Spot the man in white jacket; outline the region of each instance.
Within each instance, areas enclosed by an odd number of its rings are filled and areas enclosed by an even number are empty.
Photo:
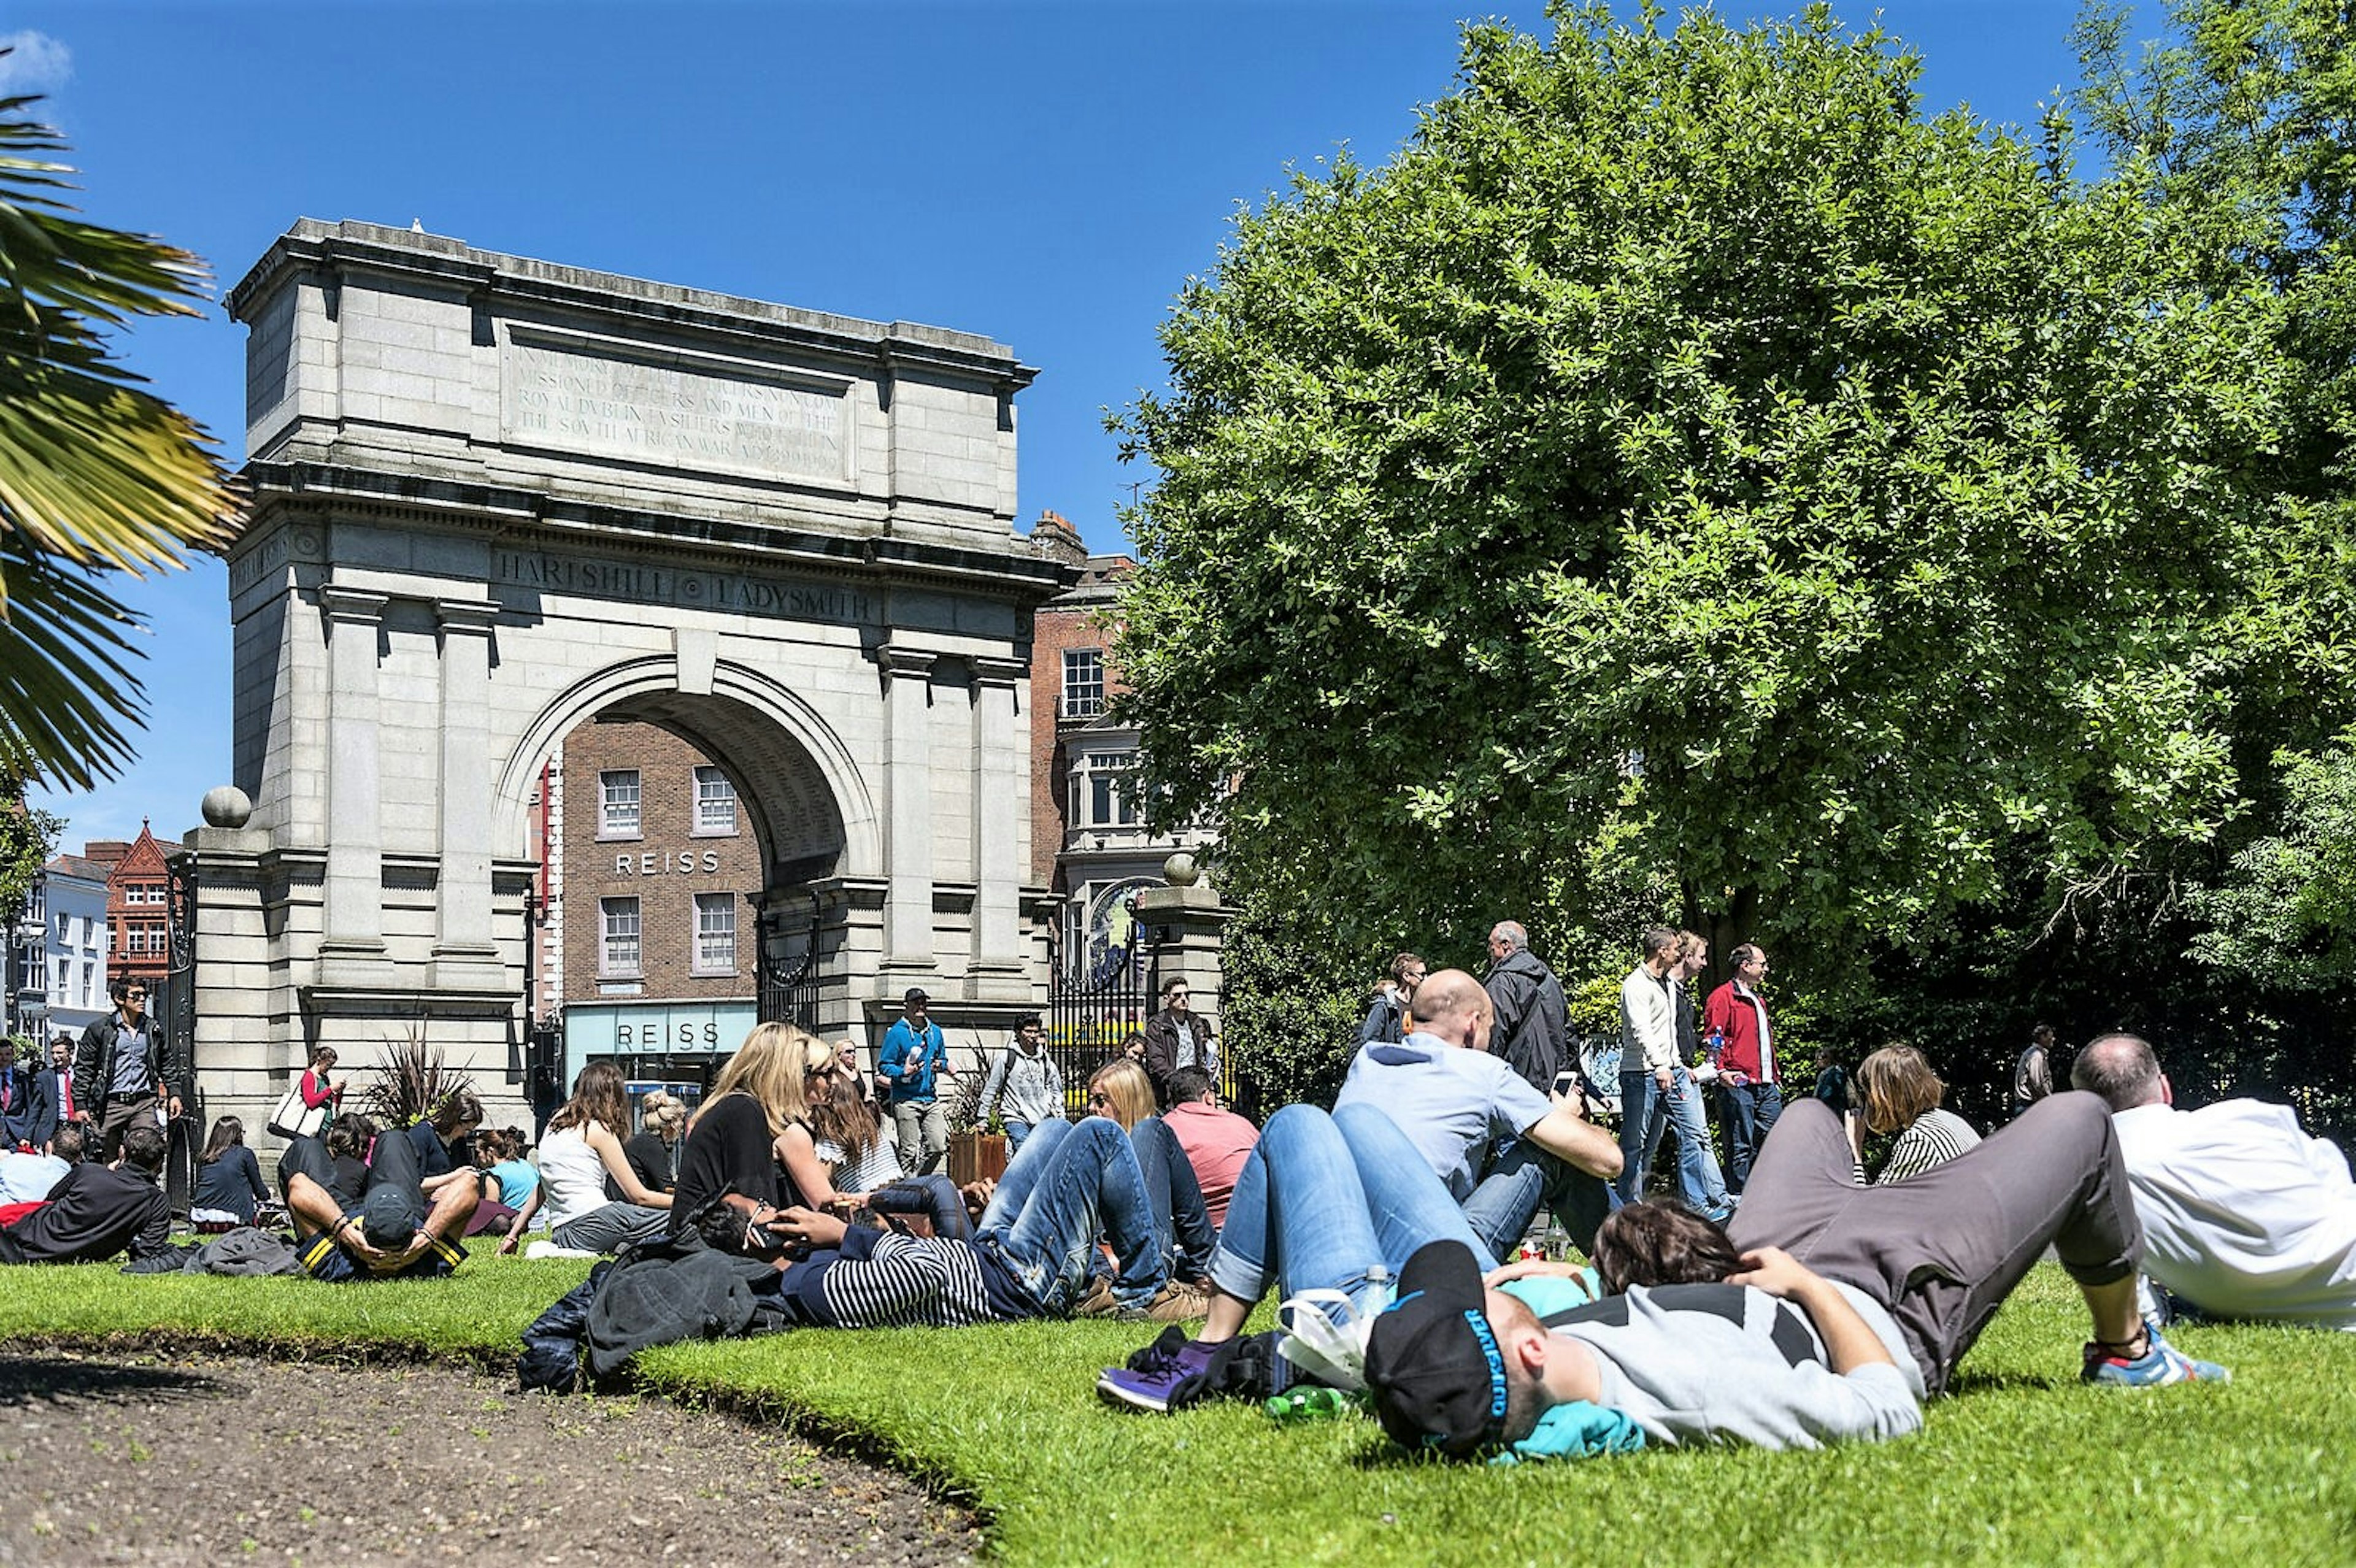
[[[1716,1186],[1715,1180],[1702,1181],[1707,1130],[1700,1115],[1699,1088],[1678,1054],[1670,976],[1682,954],[1680,934],[1664,925],[1645,931],[1641,944],[1644,961],[1624,978],[1622,988],[1622,1170],[1614,1187],[1622,1203],[1643,1199],[1650,1155],[1666,1120],[1678,1141],[1681,1167],[1694,1172],[1697,1185]],[[1713,1221],[1724,1221],[1731,1205],[1706,1214]],[[1710,1178],[1717,1172],[1714,1153],[1706,1161]]]
[[[2182,1112],[2173,1107],[2171,1088],[2149,1043],[2129,1033],[2096,1038],[2075,1059],[2071,1082],[2108,1102],[2147,1244],[2143,1270],[2181,1302],[2210,1317],[2295,1321],[2356,1331],[2356,1189],[2346,1157],[2336,1145],[2304,1134],[2291,1107],[2242,1098]]]

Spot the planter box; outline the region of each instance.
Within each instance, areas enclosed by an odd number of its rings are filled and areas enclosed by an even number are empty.
[[[1002,1176],[1008,1162],[1007,1142],[1003,1135],[969,1131],[951,1134],[948,1153],[948,1168],[952,1181],[960,1188],[984,1179],[994,1180]]]

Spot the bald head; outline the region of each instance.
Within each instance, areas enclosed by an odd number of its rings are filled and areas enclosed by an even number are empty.
[[[2075,1088],[2100,1095],[2115,1112],[2169,1101],[2168,1086],[2150,1044],[2137,1036],[2121,1032],[2100,1036],[2080,1051],[2072,1068],[2071,1082]]]
[[[1447,969],[1430,974],[1415,990],[1410,1008],[1413,1030],[1437,1036],[1451,1043],[1477,1050],[1485,1050],[1494,1012],[1486,991],[1478,980],[1463,970]]]

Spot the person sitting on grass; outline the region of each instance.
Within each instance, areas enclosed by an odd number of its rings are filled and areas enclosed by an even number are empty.
[[[1865,1185],[1864,1134],[1898,1135],[1874,1182],[1883,1184],[1904,1180],[1953,1160],[1981,1143],[1980,1135],[1966,1122],[1943,1106],[1945,1087],[1921,1051],[1911,1045],[1894,1045],[1871,1052],[1859,1064],[1854,1078],[1860,1106],[1846,1117],[1855,1185]]]
[[[545,1209],[554,1246],[571,1252],[608,1254],[633,1242],[662,1232],[669,1223],[672,1195],[647,1190],[629,1167],[620,1141],[630,1122],[624,1077],[614,1061],[601,1060],[589,1062],[576,1077],[573,1095],[551,1119],[541,1147],[541,1182],[511,1222],[498,1248],[502,1253],[512,1252],[536,1213]],[[609,1177],[621,1188],[626,1200],[608,1201],[605,1184]]]
[[[259,1205],[269,1200],[254,1154],[244,1143],[241,1119],[230,1115],[217,1117],[199,1158],[189,1215],[193,1230],[214,1234],[252,1222]]]
[[[1178,1278],[1198,1280],[1216,1237],[1197,1177],[1176,1136],[1155,1110],[1154,1088],[1144,1066],[1119,1056],[1100,1066],[1089,1080],[1087,1106],[1092,1115],[1108,1117],[1128,1133],[1142,1175],[1161,1242]],[[1107,1307],[1099,1294],[1093,1317]]]
[[[1622,1419],[1667,1444],[1736,1440],[1774,1449],[1901,1435],[1920,1426],[1922,1398],[1940,1391],[1988,1318],[2049,1244],[2079,1285],[2095,1328],[2081,1370],[2086,1381],[2134,1385],[2226,1378],[2224,1369],[2182,1357],[2137,1318],[2135,1286],[2141,1239],[2105,1108],[2090,1094],[2044,1101],[1976,1152],[1906,1184],[1858,1190],[1837,1117],[1816,1101],[1788,1108],[1768,1140],[1730,1233],[1681,1209],[1645,1203],[1620,1211],[1598,1235],[1599,1267],[1627,1294],[1541,1316],[1523,1298],[1530,1281],[1569,1270],[1539,1259],[1482,1274],[1463,1216],[1389,1124],[1346,1106],[1333,1119],[1304,1106],[1279,1112],[1247,1166],[1212,1272],[1215,1295],[1203,1338],[1177,1345],[1168,1337],[1098,1379],[1099,1392],[1115,1403],[1165,1411],[1236,1383],[1226,1356],[1280,1257],[1285,1292],[1336,1288],[1365,1303],[1368,1270],[1399,1259],[1398,1302],[1376,1318],[1365,1347],[1365,1377],[1384,1429],[1403,1446],[1461,1457],[1530,1441],[1541,1424]]]
[[[435,1278],[450,1274],[467,1255],[459,1240],[478,1201],[478,1189],[472,1182],[444,1183],[428,1205],[415,1144],[404,1134],[376,1137],[356,1199],[350,1171],[321,1139],[294,1138],[282,1157],[280,1177],[296,1233],[298,1260],[312,1277],[330,1284],[391,1278]],[[354,1117],[331,1124],[331,1134],[344,1129]]]
[[[163,1132],[152,1123],[136,1123],[123,1130],[122,1153],[115,1164],[75,1163],[56,1183],[44,1202],[0,1230],[0,1264],[97,1262],[126,1251],[134,1261],[161,1253],[168,1248],[169,1204],[157,1181],[165,1161],[166,1147]]]
[[[1171,1077],[1172,1104],[1162,1119],[1177,1140],[1195,1176],[1208,1221],[1215,1229],[1222,1223],[1237,1177],[1259,1132],[1250,1121],[1222,1107],[1216,1088],[1207,1072],[1197,1066],[1177,1069]]]
[[[82,1158],[83,1129],[80,1123],[64,1123],[51,1130],[45,1152],[28,1153],[0,1152],[0,1205],[44,1201],[59,1180]]]
[[[814,1327],[953,1326],[1070,1316],[1087,1296],[1100,1234],[1117,1256],[1108,1291],[1116,1315],[1141,1321],[1175,1321],[1203,1315],[1202,1294],[1170,1280],[1143,1176],[1129,1136],[1110,1119],[1089,1116],[1076,1125],[1053,1118],[1040,1124],[997,1182],[969,1187],[968,1201],[980,1211],[970,1240],[914,1235],[805,1207],[756,1208],[744,1214],[746,1231],[790,1248],[778,1261],[780,1296],[795,1322]]]

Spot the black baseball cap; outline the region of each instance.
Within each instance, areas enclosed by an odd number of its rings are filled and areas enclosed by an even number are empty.
[[[360,1230],[369,1245],[389,1252],[407,1247],[416,1233],[419,1217],[416,1204],[399,1187],[388,1183],[377,1186],[367,1194],[360,1211]]]
[[[926,992],[922,987],[911,987],[904,994],[904,1006],[927,1005],[929,999]]]
[[[1503,1441],[1508,1385],[1503,1352],[1485,1314],[1486,1287],[1472,1250],[1457,1240],[1430,1242],[1411,1256],[1398,1275],[1397,1302],[1375,1319],[1364,1364],[1377,1418],[1390,1437],[1404,1447],[1463,1457]]]

